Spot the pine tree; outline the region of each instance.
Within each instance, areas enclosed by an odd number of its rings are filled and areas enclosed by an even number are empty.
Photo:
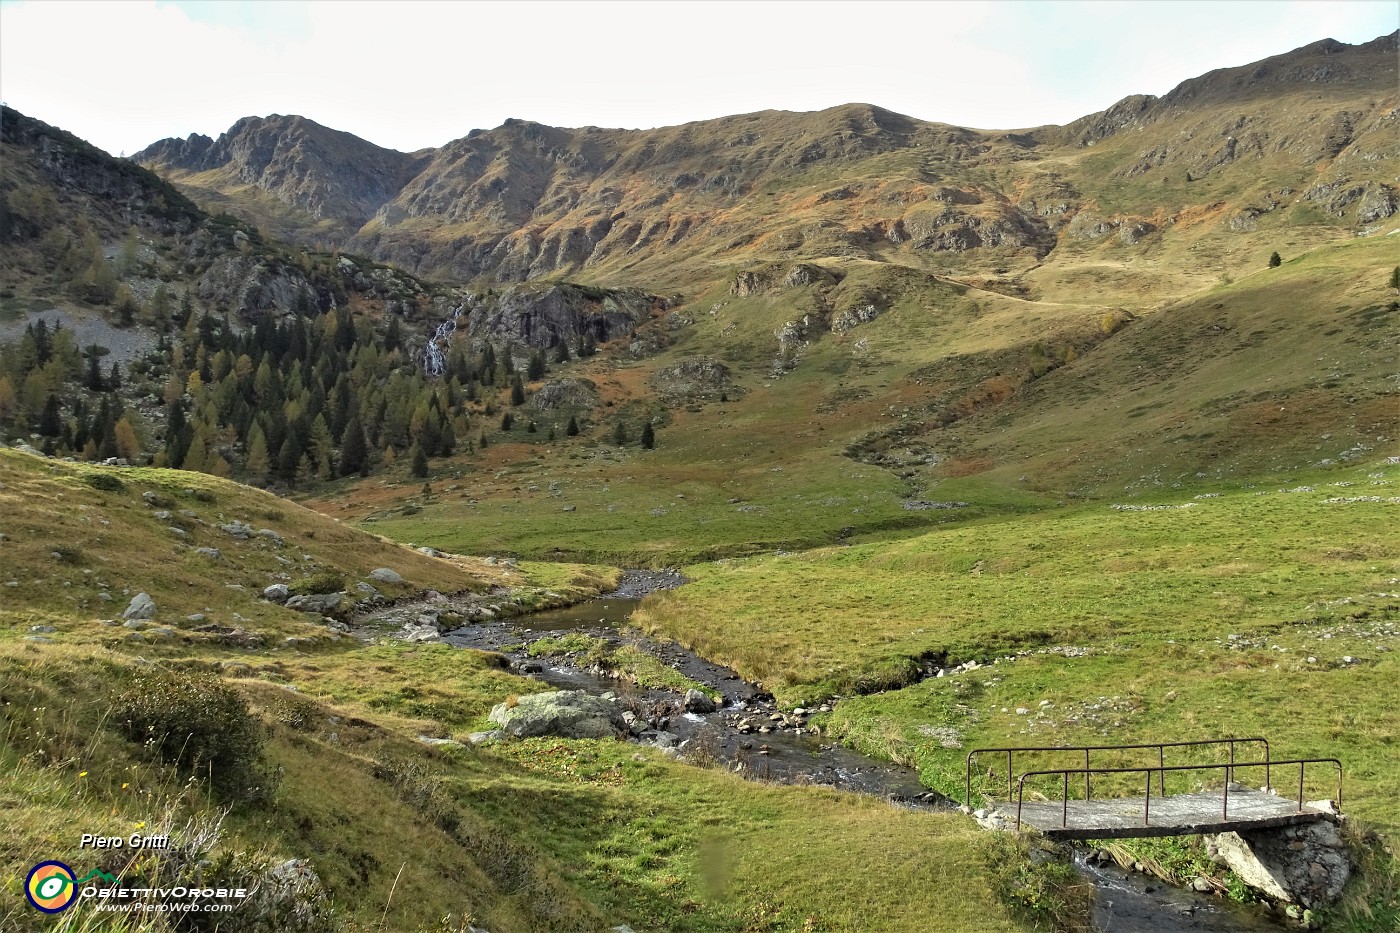
[[[537,426],[535,421],[532,420],[527,423],[527,433],[537,433]]]
[[[547,373],[547,369],[543,352],[537,349],[530,356],[527,375],[531,382],[542,380]]]
[[[261,479],[266,476],[270,466],[268,449],[265,434],[260,424],[255,421],[248,432],[247,451],[245,458],[245,468],[252,477]]]
[[[1273,268],[1280,266],[1282,261],[1279,253],[1275,251],[1270,255],[1268,262],[1268,267]]]
[[[641,446],[645,449],[653,449],[655,445],[655,437],[653,428],[651,422],[649,421],[644,424],[640,440]]]
[[[86,387],[93,391],[102,391],[107,387],[103,379],[99,363],[102,348],[93,343],[85,349],[88,360],[88,364],[86,380]]]
[[[367,473],[368,461],[367,444],[362,427],[357,420],[351,420],[346,426],[341,438],[341,452],[339,465],[339,475],[345,476],[355,473]]]
[[[566,339],[560,339],[556,346],[555,363],[567,363],[571,358],[568,343]]]
[[[571,416],[566,428],[566,436],[573,437],[578,435],[580,430],[575,416]]]
[[[38,429],[40,434],[46,437],[57,437],[62,430],[58,397],[51,392],[47,397],[39,422]]]
[[[507,431],[511,430],[513,422],[513,418],[511,413],[508,411],[503,414],[501,421],[501,431]]]
[[[114,392],[120,389],[122,381],[119,364],[114,362],[111,368],[107,383],[107,388]]]
[[[613,436],[615,446],[623,446],[627,443],[628,439],[627,431],[623,422],[619,421],[616,424]]]
[[[518,374],[512,379],[511,390],[511,406],[517,406],[522,405],[525,400],[525,396],[523,386],[519,375]]]
[[[1389,280],[1389,287],[1400,292],[1400,266],[1396,266],[1391,273]]]
[[[418,478],[427,477],[429,465],[427,456],[422,447],[415,443],[412,450],[411,457],[411,475]]]

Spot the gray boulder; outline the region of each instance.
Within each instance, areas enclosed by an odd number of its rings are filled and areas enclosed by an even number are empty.
[[[1315,822],[1296,826],[1204,836],[1207,854],[1224,863],[1237,873],[1246,885],[1274,899],[1308,908],[1325,906],[1336,902],[1350,877],[1352,869],[1349,853],[1337,826],[1330,822]]]
[[[404,578],[397,572],[392,569],[382,567],[371,571],[369,577],[377,582],[395,584],[404,582]]]
[[[689,688],[684,697],[684,707],[688,712],[699,713],[707,713],[714,712],[718,707],[714,700],[699,690]]]
[[[155,618],[157,609],[155,602],[147,593],[141,592],[133,597],[128,607],[123,613],[123,618],[129,620],[145,620]]]
[[[286,601],[290,596],[289,588],[286,584],[278,583],[266,587],[263,591],[263,596],[271,601],[280,602]]]
[[[591,408],[599,404],[599,395],[595,383],[588,379],[571,377],[545,383],[530,399],[530,406],[538,411],[550,411],[560,409],[583,408]]]
[[[202,547],[198,547],[196,552],[213,560],[221,560],[221,552],[218,548]]]
[[[252,531],[251,526],[244,522],[238,521],[233,521],[228,523],[219,525],[219,528],[234,538],[247,540]]]
[[[521,696],[513,705],[502,703],[493,708],[489,716],[490,721],[500,726],[502,732],[511,737],[555,736],[565,738],[603,738],[618,737],[626,733],[627,727],[620,708],[614,703],[581,691],[558,691]]]
[[[303,612],[321,614],[331,613],[339,607],[345,594],[337,592],[326,594],[310,594],[290,597],[285,604],[288,608]]]

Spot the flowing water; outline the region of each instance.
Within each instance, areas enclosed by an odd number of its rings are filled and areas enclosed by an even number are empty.
[[[447,354],[460,317],[469,307],[469,300],[452,308],[448,318],[439,324],[434,334],[428,341],[423,352],[422,363],[425,375],[438,376],[445,375],[447,368]]]
[[[621,630],[645,591],[679,585],[681,577],[653,577],[643,586],[631,581],[618,593],[568,607],[494,622],[473,624],[450,633],[443,640],[459,646],[498,651],[510,657],[517,669],[558,688],[617,694],[629,708],[641,711],[647,722],[638,739],[694,757],[720,761],[733,770],[757,779],[823,785],[884,797],[904,807],[946,811],[957,804],[923,787],[915,770],[871,758],[825,741],[798,724],[806,718],[779,713],[771,697],[727,668],[708,661],[679,646]],[[1110,865],[1092,864],[1077,856],[1076,867],[1096,887],[1095,928],[1110,933],[1250,933],[1282,930],[1280,923],[1261,911],[1240,907]],[[541,637],[579,633],[636,646],[722,695],[722,706],[712,713],[685,712],[674,692],[639,689],[565,659],[529,659],[526,645]]]

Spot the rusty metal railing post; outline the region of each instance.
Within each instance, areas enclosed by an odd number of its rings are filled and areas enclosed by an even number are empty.
[[[1087,747],[1084,749],[1085,757],[1085,801],[1087,802],[1090,798],[1090,751]]]
[[[1021,827],[1022,809],[1024,790],[1024,785],[1025,777],[1023,776],[1018,784],[1017,795],[1017,805],[1016,828],[1018,833]]]
[[[1007,749],[1007,756],[1008,760],[1007,771],[1008,799],[1009,801],[1012,789],[1013,764],[1012,757],[1013,753],[1011,749]]]
[[[1271,776],[1271,752],[1269,744],[1267,740],[1262,740],[1265,752],[1266,786],[1267,790],[1272,794],[1273,788]]]
[[[1159,766],[1162,770],[1159,771],[1159,791],[1161,795],[1165,797],[1165,773],[1164,750],[1164,746],[1158,745],[1159,757]]]
[[[1230,782],[1230,776],[1233,772],[1233,766],[1227,766],[1227,778],[1224,784],[1224,791],[1222,809],[1222,822],[1228,822],[1228,807]]]
[[[1235,739],[1229,739],[1230,766],[1227,770],[1226,781],[1227,785],[1234,780],[1235,748]]]
[[[1062,805],[1062,828],[1067,828],[1068,794],[1068,781],[1069,771],[1063,772]]]
[[[1150,825],[1150,807],[1151,775],[1151,769],[1148,769],[1146,775],[1146,788],[1144,804],[1144,826]]]
[[[1304,786],[1304,780],[1305,764],[1300,761],[1299,768],[1298,795],[1298,812],[1302,812],[1303,808]]]

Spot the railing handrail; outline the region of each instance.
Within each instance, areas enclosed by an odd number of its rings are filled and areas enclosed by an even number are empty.
[[[1060,775],[1063,780],[1062,811],[1062,828],[1067,828],[1068,796],[1068,779],[1070,775],[1084,774],[1087,785],[1090,776],[1096,774],[1145,773],[1147,778],[1144,802],[1144,826],[1149,825],[1152,775],[1156,772],[1163,781],[1166,772],[1223,769],[1228,773],[1223,792],[1222,822],[1228,822],[1229,789],[1234,770],[1238,768],[1262,767],[1269,769],[1297,764],[1299,768],[1298,796],[1297,801],[1299,813],[1303,812],[1304,782],[1306,764],[1333,764],[1337,770],[1337,794],[1335,800],[1337,811],[1341,811],[1343,767],[1337,758],[1296,758],[1294,759],[1185,765],[1100,768],[1078,768],[1046,769],[1022,773],[1017,783],[1017,812],[1016,829],[1020,830],[1024,790],[1027,778]]]
[[[1008,759],[1007,774],[1007,797],[1009,802],[1014,778],[1013,755],[1017,752],[1039,753],[1050,752],[1084,752],[1086,769],[1090,767],[1089,753],[1096,751],[1127,751],[1147,749],[1157,749],[1159,754],[1159,767],[1165,764],[1165,749],[1215,745],[1228,745],[1230,757],[1233,763],[1235,745],[1242,743],[1258,743],[1263,745],[1266,761],[1272,755],[1269,743],[1265,737],[1226,737],[1213,739],[1150,743],[1103,745],[987,747],[970,750],[966,759],[965,805],[971,808],[971,783],[973,758],[980,754],[1006,754]]]

